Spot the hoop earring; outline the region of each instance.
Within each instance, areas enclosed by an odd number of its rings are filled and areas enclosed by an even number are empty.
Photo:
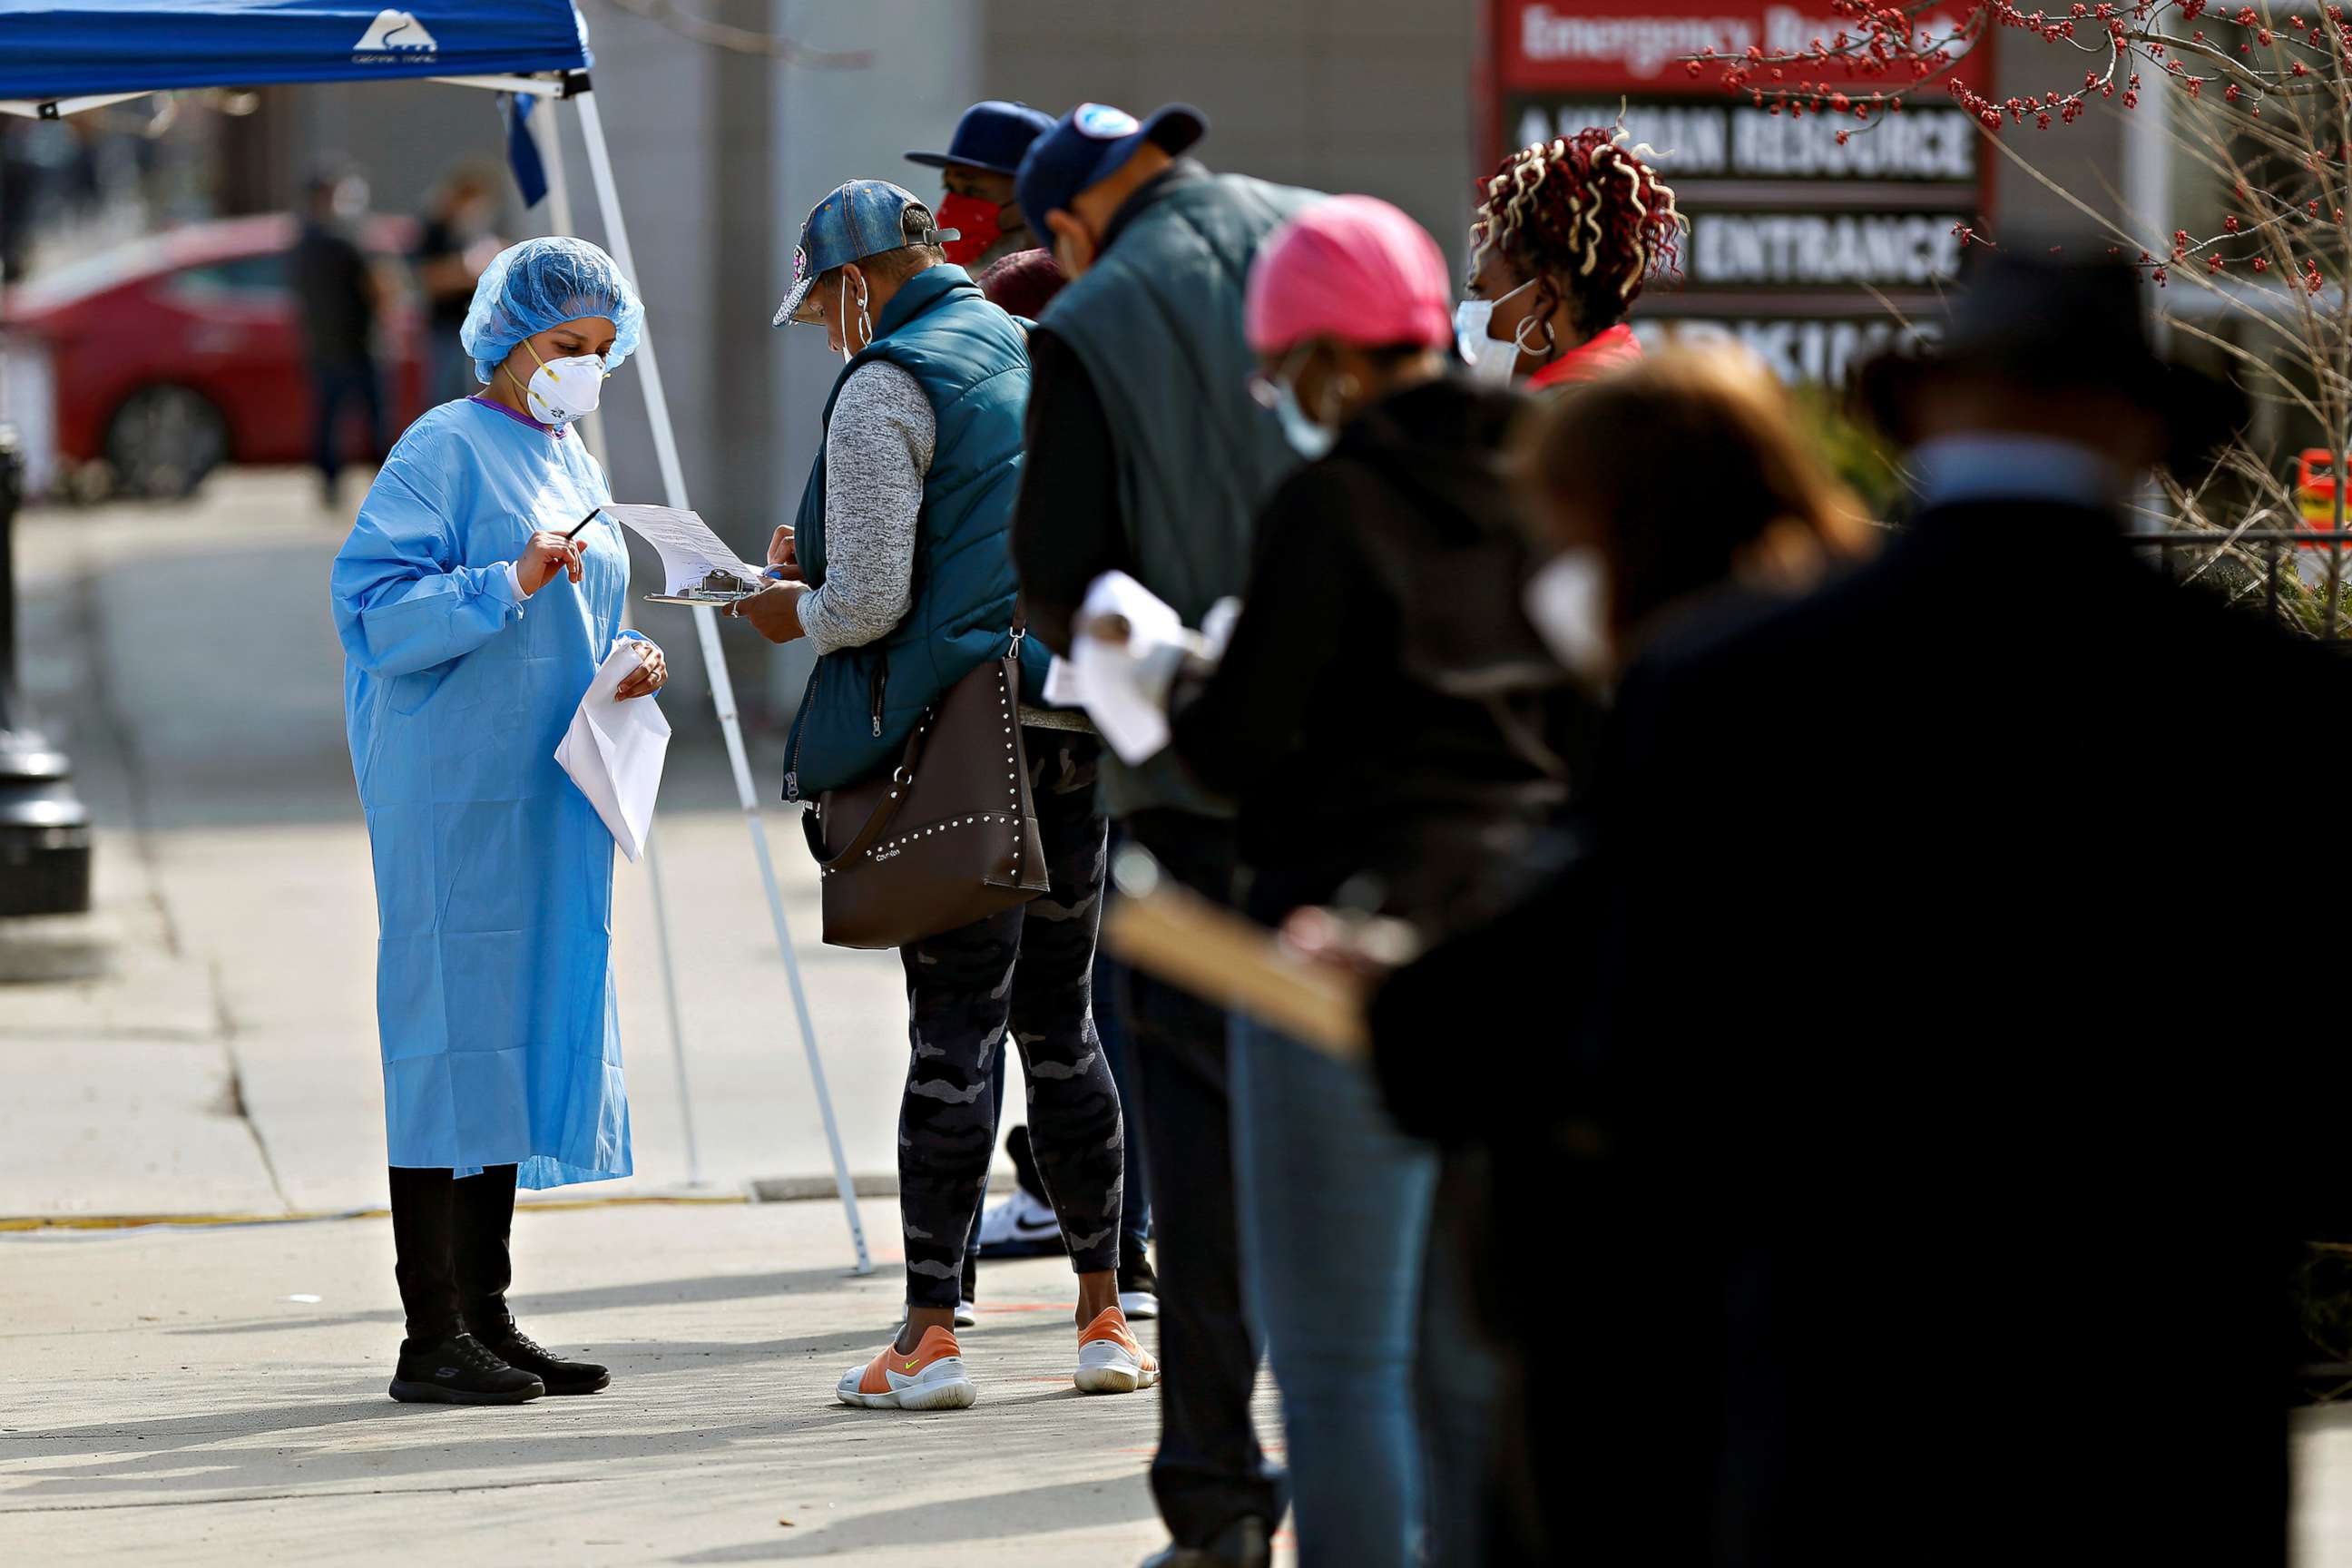
[[[1556,352],[1556,333],[1549,315],[1539,317],[1531,315],[1523,319],[1514,332],[1513,341],[1516,347],[1525,353],[1549,355]],[[1542,337],[1540,346],[1526,342],[1527,329],[1531,323],[1541,327]]]

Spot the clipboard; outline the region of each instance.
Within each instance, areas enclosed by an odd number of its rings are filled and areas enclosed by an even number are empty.
[[[646,602],[669,605],[688,605],[724,606],[755,595],[760,589],[732,592],[694,589],[676,594],[655,593],[643,595]]]
[[[680,587],[677,591],[647,594],[644,596],[646,602],[687,605],[725,606],[754,595],[775,584],[774,578],[745,578],[739,574],[713,570],[700,585]]]
[[[1272,931],[1180,885],[1139,848],[1121,851],[1117,876],[1118,897],[1109,902],[1102,921],[1102,942],[1118,959],[1209,1001],[1240,1010],[1336,1059],[1361,1066],[1371,1054],[1362,990],[1345,977],[1295,955]]]

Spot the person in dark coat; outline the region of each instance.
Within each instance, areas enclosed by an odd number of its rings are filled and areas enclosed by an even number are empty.
[[[2333,657],[2159,574],[2126,536],[2126,503],[2151,464],[2231,432],[2233,399],[2151,353],[2129,268],[2025,248],[1995,256],[1960,299],[1939,359],[1883,365],[1874,382],[1918,483],[1916,517],[1874,563],[1794,605],[1684,625],[1627,669],[1599,773],[1594,857],[1516,919],[1394,979],[1374,1006],[1384,1055],[1442,1016],[1455,1037],[1529,1042],[1487,1068],[1508,1089],[1486,1100],[1593,1200],[1562,1206],[1557,1249],[1609,1287],[1567,1304],[1554,1342],[1583,1349],[1534,1463],[1566,1487],[1552,1556],[1755,1565],[1874,1560],[2281,1563],[2286,1560],[2292,1268],[2302,1243],[2334,1225],[2342,1137],[2321,1062],[2336,1034],[2326,994],[2298,984],[2302,935],[2330,925],[2327,859],[2297,806],[2338,774],[2347,675]],[[1547,1041],[1501,1027],[1525,1016],[1528,965],[1578,956],[1579,1016]]]
[[[1010,540],[1033,636],[1063,651],[1089,586],[1102,573],[1125,569],[1192,623],[1245,582],[1255,512],[1295,460],[1271,416],[1248,400],[1249,353],[1240,330],[1245,270],[1262,241],[1316,194],[1209,170],[1188,154],[1207,131],[1204,118],[1185,104],[1167,105],[1140,121],[1108,104],[1082,103],[1029,146],[1015,180],[1020,205],[1070,280],[1028,334],[1032,371],[1025,465]],[[1173,1539],[1148,1568],[1265,1568],[1286,1502],[1280,1474],[1261,1451],[1249,1409],[1261,1349],[1244,1310],[1231,1174],[1226,1017],[1215,1007],[1151,976],[1133,972],[1121,1006],[1133,1055],[1154,1200],[1155,1260],[1163,1279],[1160,1339],[1169,1363],[1186,1369],[1162,1387],[1160,1444],[1152,1462],[1153,1494]],[[1112,816],[1186,888],[1229,902],[1234,866],[1232,826],[1168,757],[1163,769],[1129,770],[1105,757],[1102,785]]]
[[[1501,1360],[1492,1474],[1481,1493],[1496,1514],[1485,1530],[1487,1563],[1542,1562],[1592,1515],[1594,1502],[1580,1486],[1561,1486],[1550,1451],[1563,1427],[1562,1401],[1591,1402],[1591,1384],[1616,1363],[1563,1363],[1563,1343],[1611,1344],[1596,1310],[1615,1286],[1612,1263],[1585,1239],[1608,1211],[1575,1120],[1591,1112],[1549,1092],[1565,1037],[1592,994],[1598,915],[1578,902],[1589,878],[1596,792],[1606,784],[1606,759],[1574,770],[1575,803],[1560,831],[1528,844],[1486,890],[1537,885],[1533,905],[1458,929],[1381,993],[1379,1039],[1385,1099],[1402,1126],[1446,1149],[1451,1188],[1435,1227],[1467,1259],[1475,1329]],[[1673,348],[1538,405],[1517,445],[1542,558],[1525,585],[1526,614],[1552,653],[1598,697],[1657,638],[1867,552],[1871,535],[1859,501],[1829,473],[1797,426],[1786,391],[1751,354],[1727,347]],[[1453,1044],[1467,1028],[1472,1038],[1519,1041],[1529,1056],[1500,1096],[1493,1072],[1465,1069]],[[1629,1397],[1666,1397],[1657,1366],[1632,1363]],[[1705,453],[1706,484],[1659,482],[1685,471],[1694,453]],[[1559,1288],[1526,1289],[1537,1252]],[[1311,941],[1325,927],[1294,919],[1293,939]],[[1570,871],[1555,882],[1542,878],[1566,858]]]
[[[1435,241],[1395,206],[1363,195],[1314,204],[1268,240],[1250,270],[1246,330],[1261,364],[1259,389],[1307,461],[1261,510],[1245,602],[1214,674],[1177,687],[1172,746],[1197,781],[1235,803],[1244,911],[1268,926],[1307,906],[1349,902],[1438,934],[1473,919],[1497,868],[1518,860],[1564,806],[1590,705],[1535,632],[1520,602],[1534,562],[1503,454],[1522,397],[1470,383],[1453,351],[1451,278]],[[1420,1335],[1424,1270],[1436,1274],[1433,1300],[1451,1290],[1449,1237],[1431,1234],[1441,1163],[1431,1144],[1399,1134],[1369,1076],[1245,1016],[1235,1016],[1229,1051],[1244,1274],[1282,1395],[1301,1568],[1485,1563],[1473,1528],[1492,1403],[1492,1366],[1445,1321]]]
[[[337,507],[345,413],[355,407],[364,419],[369,458],[379,458],[386,450],[383,399],[373,340],[384,293],[358,242],[358,227],[367,207],[367,186],[356,174],[328,169],[314,174],[307,188],[308,208],[288,266],[299,311],[312,399],[313,462],[320,477],[322,504],[331,510]]]

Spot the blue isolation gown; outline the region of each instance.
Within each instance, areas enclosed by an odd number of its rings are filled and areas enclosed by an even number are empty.
[[[621,631],[628,560],[617,523],[601,518],[584,529],[583,582],[559,574],[527,600],[518,599],[507,570],[535,530],[567,531],[610,496],[602,471],[575,434],[558,436],[488,403],[465,399],[432,409],[409,428],[385,461],[331,570],[331,594],[344,650],[348,739],[372,844],[380,921],[377,996],[390,1165],[452,1169],[460,1176],[511,1162],[527,1189],[627,1175],[633,1164],[610,958],[614,838],[552,756],[597,668]]]

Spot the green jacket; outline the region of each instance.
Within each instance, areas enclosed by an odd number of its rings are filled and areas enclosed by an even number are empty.
[[[1248,268],[1265,237],[1318,195],[1229,174],[1168,181],[1120,227],[1092,266],[1048,305],[1038,323],[1067,343],[1084,365],[1112,429],[1122,514],[1136,578],[1196,627],[1217,599],[1244,594],[1251,564],[1256,513],[1280,480],[1299,464],[1275,418],[1255,405],[1246,386],[1256,362],[1244,339],[1244,303]],[[1107,798],[1116,815],[1164,805],[1222,816],[1230,809],[1190,782],[1172,755],[1164,754],[1131,770],[1107,754],[1102,764]]]
[[[1016,583],[1006,537],[1020,483],[1029,373],[1025,337],[1014,319],[986,300],[963,268],[943,264],[919,273],[903,285],[882,312],[873,342],[845,365],[824,410],[828,425],[843,383],[867,360],[886,360],[914,376],[930,402],[938,430],[919,523],[909,608],[894,631],[875,642],[823,655],[812,673],[790,735],[784,798],[801,799],[856,782],[895,765],[924,710],[971,670],[1007,649],[1015,610]],[[821,446],[805,485],[796,521],[797,553],[804,576],[813,586],[824,582],[825,453]],[[1021,647],[1024,694],[1036,699],[1050,655],[1033,638]]]

